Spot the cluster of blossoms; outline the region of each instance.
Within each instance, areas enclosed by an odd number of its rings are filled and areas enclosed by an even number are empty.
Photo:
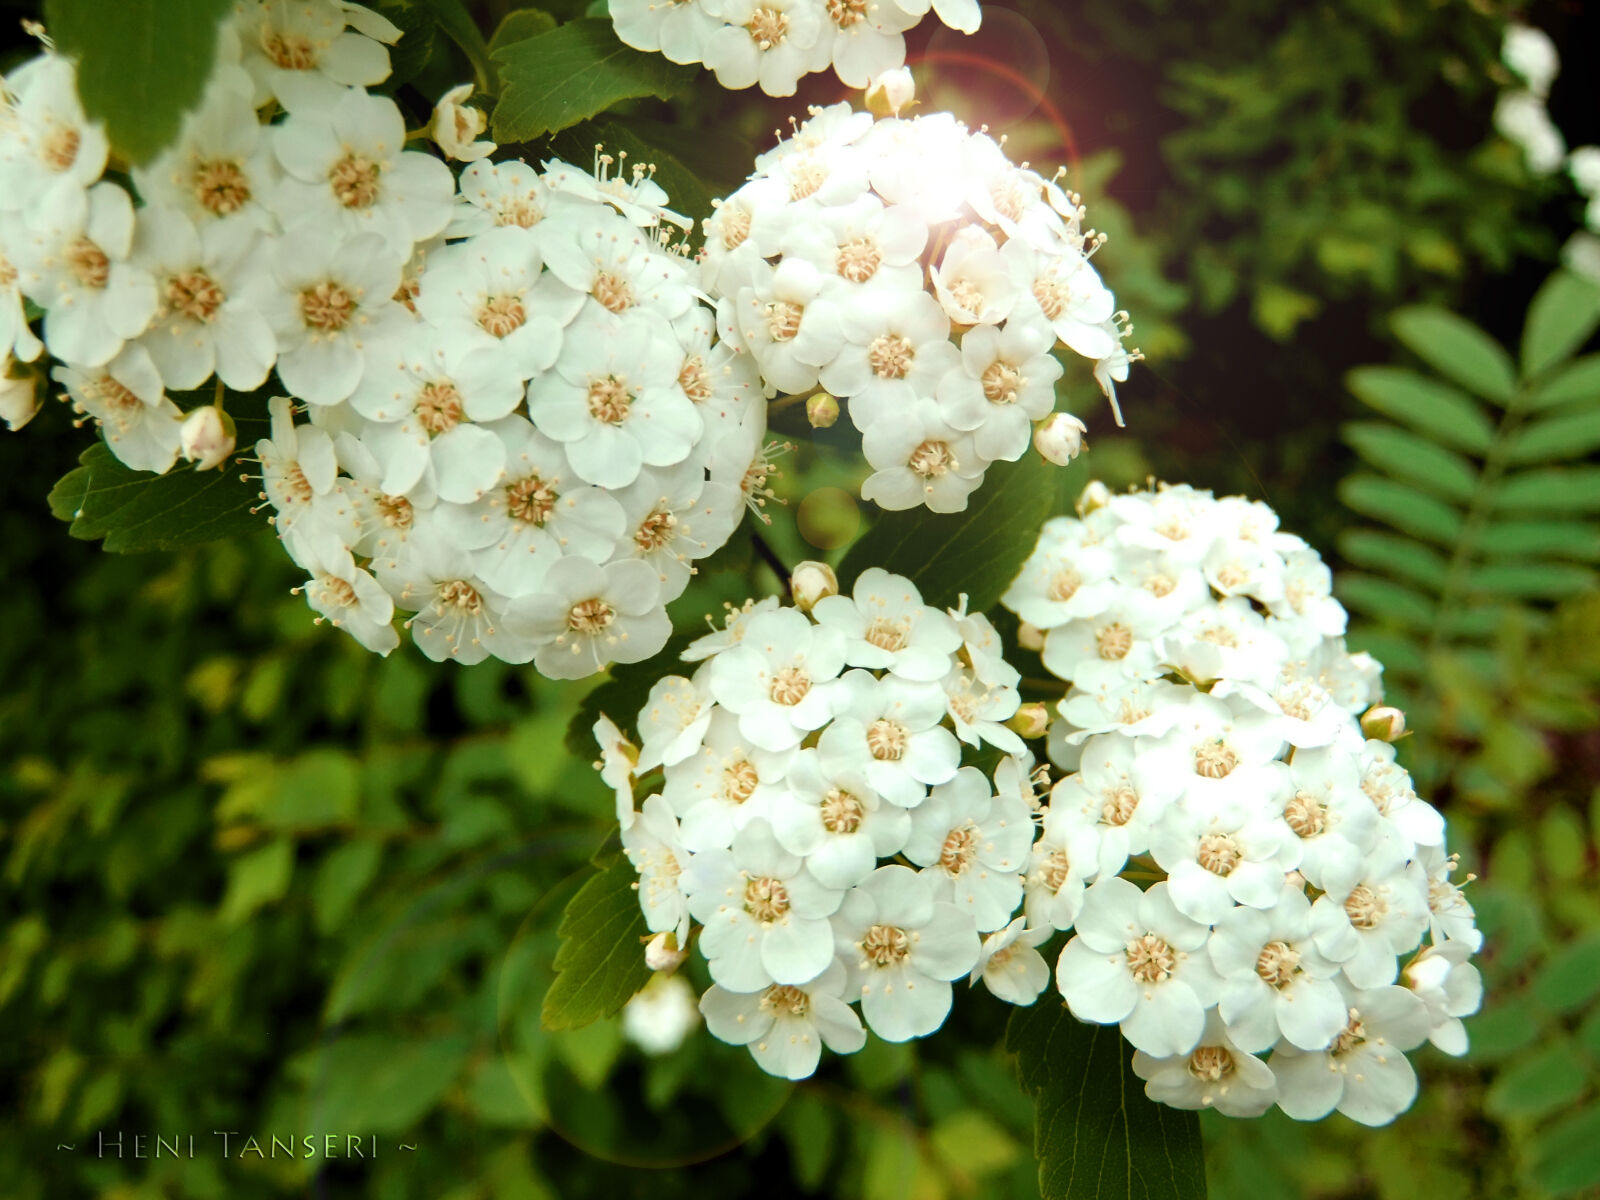
[[[714,311],[697,298],[694,264],[671,241],[666,196],[641,167],[629,173],[598,152],[594,174],[560,162],[490,164],[481,115],[458,88],[442,101],[428,132],[448,156],[471,161],[458,180],[440,156],[410,149],[400,108],[365,89],[387,77],[395,27],[373,12],[336,0],[291,5],[247,0],[221,31],[217,69],[174,145],[131,175],[143,206],[103,174],[107,139],[79,108],[71,61],[47,52],[8,78],[0,142],[0,342],[24,360],[39,354],[17,291],[44,309],[44,345],[62,364],[53,374],[128,467],[165,472],[181,451],[205,467],[224,461],[234,442],[220,405],[201,404],[186,421],[168,392],[261,388],[273,372],[286,395],[271,402],[271,435],[257,443],[264,491],[285,549],[312,576],[303,593],[313,609],[379,653],[396,646],[395,613],[434,659],[532,661],[548,676],[575,677],[658,652],[670,631],[664,605],[685,589],[695,562],[725,544],[747,508],[763,502],[765,407],[749,360],[717,342]]]
[[[952,1002],[951,982],[964,977],[1015,1003],[1029,1003],[1047,986],[1050,972],[1018,913],[1034,831],[1032,759],[1008,722],[1019,712],[1018,675],[1002,661],[997,633],[983,617],[928,607],[909,581],[873,567],[861,573],[851,596],[840,595],[825,567],[810,563],[796,572],[797,609],[768,599],[731,612],[725,627],[691,645],[683,657],[700,664],[692,674],[658,681],[638,717],[637,748],[604,716],[596,725],[603,777],[616,789],[623,848],[640,875],[638,898],[654,938],[646,956],[656,969],[673,969],[686,957],[693,928],[714,982],[698,1005],[713,1036],[748,1049],[762,1069],[790,1079],[813,1073],[822,1047],[848,1054],[864,1045],[866,1026],[890,1042],[926,1036],[943,1024]],[[994,747],[1006,755],[992,778],[962,761],[964,748]]]
[[[1417,795],[1390,742],[1404,729],[1399,710],[1379,706],[1379,665],[1344,648],[1345,611],[1330,594],[1330,571],[1301,539],[1278,530],[1276,515],[1263,504],[1177,486],[1120,496],[1092,484],[1080,504],[1081,519],[1054,518],[1003,602],[1024,621],[1020,640],[1039,649],[1045,668],[1071,685],[1050,732],[1050,758],[1067,774],[1052,789],[1028,868],[1026,910],[1031,925],[1074,931],[1058,959],[1056,981],[1072,1012],[1085,1022],[1119,1023],[1152,1099],[1250,1117],[1275,1104],[1296,1119],[1316,1119],[1335,1109],[1365,1124],[1384,1124],[1411,1104],[1418,1084],[1404,1053],[1428,1040],[1449,1054],[1467,1049],[1460,1017],[1477,1010],[1482,986],[1469,957],[1481,944],[1472,909],[1454,883],[1441,815]]]
[[[847,87],[864,88],[873,77],[900,66],[905,58],[904,34],[929,12],[930,0],[612,0],[610,10],[618,38],[638,50],[662,52],[669,60],[682,64],[702,63],[715,73],[720,86],[740,90],[758,84],[770,96],[792,96],[801,77],[832,67]],[[944,24],[971,35],[980,25],[979,0],[931,0],[932,9]]]
[[[1080,198],[1008,158],[1000,143],[944,114],[878,120],[843,103],[813,113],[789,138],[757,160],[756,173],[708,219],[701,261],[706,291],[717,300],[721,334],[750,351],[770,395],[823,390],[827,405],[843,399],[874,472],[863,485],[862,496],[888,509],[962,510],[992,461],[1019,459],[1034,432],[1074,418],[1051,416],[1063,367],[1051,352],[1059,345],[1095,362],[1094,372],[1115,407],[1114,387],[1137,354],[1122,345],[1130,326],[1089,260],[1105,238],[1083,228]]]

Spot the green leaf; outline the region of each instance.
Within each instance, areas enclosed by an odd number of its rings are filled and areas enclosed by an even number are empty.
[[[1574,402],[1600,399],[1600,354],[1594,354],[1575,360],[1534,390],[1530,396],[1527,405],[1529,412]]]
[[[1584,592],[1594,584],[1595,574],[1592,570],[1572,564],[1512,561],[1491,563],[1475,567],[1466,576],[1466,590],[1471,593],[1507,598],[1530,599],[1559,599]]]
[[[109,4],[101,0],[45,0],[45,21],[61,50],[78,61],[78,89],[87,116],[103,122],[112,148],[134,165],[146,163],[177,138],[184,115],[197,105],[212,66],[217,41],[216,24],[234,8],[232,0],[120,0]]]
[[[294,866],[293,843],[287,838],[278,838],[235,858],[229,863],[227,888],[220,905],[218,915],[223,925],[237,925],[262,907],[281,899],[287,893]]]
[[[932,514],[921,508],[882,514],[864,536],[854,543],[837,569],[842,588],[847,592],[860,572],[873,565],[911,579],[921,591],[925,603],[943,608],[957,605],[960,593],[967,593],[969,611],[984,611],[996,603],[1033,550],[1044,520],[1067,507],[1062,492],[1065,473],[1031,452],[1015,463],[997,463],[990,467],[983,486],[971,496],[967,510],[952,514]]]
[[[397,1133],[410,1127],[435,1107],[466,1066],[473,1041],[467,1035],[456,1033],[398,1037],[388,1032],[333,1035],[333,1040],[312,1059],[306,1098],[310,1128],[362,1134]]]
[[[1496,499],[1499,508],[1562,512],[1600,511],[1600,467],[1576,467],[1526,471],[1506,477],[1501,483]]]
[[[1349,422],[1341,430],[1344,440],[1367,462],[1394,477],[1412,482],[1449,499],[1465,501],[1472,497],[1478,474],[1469,460],[1424,438],[1379,421]]]
[[[1514,555],[1520,554],[1561,556],[1586,561],[1600,561],[1600,528],[1590,523],[1553,521],[1503,521],[1486,526],[1478,536],[1479,549],[1487,556]]]
[[[340,845],[327,855],[317,867],[310,889],[313,916],[317,929],[326,936],[338,927],[350,913],[356,899],[376,877],[382,856],[382,844],[375,840],[350,840]]]
[[[1421,632],[1431,628],[1435,620],[1436,608],[1432,599],[1414,590],[1381,577],[1347,572],[1337,579],[1336,593],[1347,606],[1360,612],[1381,624],[1398,625]]]
[[[1387,366],[1370,366],[1351,370],[1346,377],[1347,386],[1360,399],[1372,408],[1441,442],[1480,455],[1488,450],[1494,435],[1494,426],[1478,403],[1456,388],[1407,369]]]
[[[1387,573],[1436,592],[1443,588],[1449,565],[1442,555],[1407,538],[1372,529],[1350,529],[1340,533],[1338,543],[1340,554],[1354,565]]]
[[[1524,1001],[1514,996],[1493,1003],[1482,1013],[1471,1018],[1469,1062],[1490,1062],[1502,1059],[1526,1046],[1538,1037],[1540,1030],[1538,1014]]]
[[[236,467],[231,464],[204,473],[182,465],[164,475],[133,471],[119,462],[104,443],[96,442],[79,455],[80,466],[59,479],[47,497],[53,515],[70,523],[69,535],[86,540],[105,538],[105,549],[116,553],[166,551],[263,530],[266,519],[250,511],[260,503],[257,487],[241,482]]]
[[[628,857],[618,852],[597,870],[568,903],[557,930],[561,941],[554,963],[557,974],[542,1002],[541,1023],[548,1030],[576,1029],[614,1014],[649,981],[651,973],[643,958],[643,939],[649,936],[634,885],[639,877]]]
[[[651,177],[668,193],[667,207],[697,222],[711,216],[713,196],[697,175],[672,155],[652,145],[636,132],[637,123],[602,120],[582,122],[556,135],[551,142],[551,149],[566,161],[587,169],[596,145],[604,145],[607,152],[619,158],[625,154],[627,164],[642,164],[652,167]]]
[[[1559,1013],[1573,1012],[1581,1008],[1600,993],[1600,935],[1592,934],[1583,940],[1566,946],[1555,952],[1539,972],[1532,985],[1532,995],[1546,1008]]]
[[[1035,1147],[1042,1200],[1192,1200],[1206,1196],[1206,1178],[1197,1115],[1154,1103],[1145,1096],[1143,1083],[1131,1070],[1131,1052],[1115,1026],[1087,1025],[1076,1020],[1065,1007],[1047,997],[1030,1007],[1015,1009],[1006,1028],[1006,1050],[1016,1055],[1022,1088],[1035,1102]]]
[[[668,97],[686,85],[696,73],[693,68],[674,64],[661,55],[633,50],[617,40],[609,20],[586,18],[557,27],[549,32],[503,46],[494,56],[502,71],[503,89],[492,120],[495,140],[505,143],[526,141],[570,127],[627,98]]]
[[[431,11],[439,29],[460,47],[473,66],[479,90],[493,94],[497,89],[497,73],[485,40],[475,21],[461,0],[415,0]]]
[[[1542,1188],[1557,1196],[1572,1194],[1600,1184],[1600,1102],[1595,1102],[1565,1116],[1540,1133],[1533,1143],[1534,1162],[1532,1170],[1534,1178]]]
[[[437,33],[437,22],[425,0],[368,0],[368,5],[402,30],[400,40],[388,49],[392,71],[380,86],[387,93],[392,93],[402,85],[411,81],[423,70],[432,54]]]
[[[1510,358],[1502,347],[1476,326],[1451,312],[1440,308],[1419,306],[1400,309],[1391,317],[1391,327],[1404,344],[1441,374],[1478,395],[1503,405],[1510,401],[1516,389],[1516,374]]]
[[[1506,450],[1507,460],[1513,465],[1585,457],[1600,447],[1600,408],[1587,410],[1552,416],[1525,426],[1512,438]]]
[[[1535,376],[1570,355],[1588,341],[1600,324],[1600,286],[1566,270],[1556,270],[1540,289],[1532,301],[1523,333],[1521,352],[1523,374]]]
[[[489,53],[492,58],[505,46],[544,34],[556,28],[558,21],[549,13],[539,8],[521,8],[508,13],[502,20],[489,42]]]
[[[1338,490],[1341,501],[1352,510],[1387,524],[1404,532],[1447,548],[1453,548],[1461,534],[1463,519],[1456,509],[1405,484],[1372,475],[1355,475],[1341,481]]]
[[[1581,1095],[1586,1088],[1588,1072],[1582,1056],[1567,1042],[1553,1042],[1545,1045],[1514,1061],[1501,1070],[1485,1096],[1484,1109],[1497,1118],[1538,1117],[1560,1110]]]

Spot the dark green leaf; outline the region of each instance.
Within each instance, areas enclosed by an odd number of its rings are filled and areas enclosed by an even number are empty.
[[[146,163],[177,138],[184,114],[196,106],[212,66],[217,41],[216,26],[233,8],[232,0],[120,0],[109,4],[101,0],[46,0],[45,19],[61,50],[78,60],[78,89],[88,116],[103,122],[112,147],[132,164]]]
[[[667,207],[697,222],[711,216],[713,196],[696,174],[671,155],[652,145],[636,133],[634,124],[602,119],[583,122],[559,133],[551,141],[552,150],[567,161],[587,170],[597,145],[604,145],[607,152],[625,161],[630,171],[633,163],[652,167],[651,176],[668,194]]]
[[[1478,395],[1503,405],[1510,401],[1516,388],[1516,374],[1510,358],[1503,348],[1475,325],[1444,309],[1418,306],[1398,310],[1391,319],[1391,327],[1405,345],[1441,374]]]
[[[1485,1096],[1485,1110],[1498,1118],[1537,1117],[1559,1110],[1581,1095],[1587,1084],[1587,1070],[1582,1057],[1566,1041],[1544,1045],[1515,1060],[1503,1068]]]
[[[674,634],[662,651],[650,659],[636,663],[611,665],[608,676],[585,694],[567,726],[564,743],[569,752],[584,761],[593,761],[600,752],[593,735],[593,724],[602,713],[608,716],[631,737],[636,736],[635,723],[651,689],[658,680],[669,674],[688,674],[693,665],[680,663],[679,655],[689,642],[706,630],[690,633]]]
[[[1468,1028],[1470,1036],[1470,1061],[1490,1062],[1502,1059],[1528,1045],[1538,1037],[1540,1029],[1538,1015],[1522,998],[1510,997],[1498,1001],[1471,1019]]]
[[[1029,451],[1019,462],[993,464],[981,488],[971,496],[967,510],[952,514],[932,514],[921,508],[882,514],[865,535],[852,546],[837,569],[842,586],[847,592],[860,572],[873,565],[907,577],[917,584],[927,604],[953,608],[966,592],[970,611],[983,611],[997,602],[1033,549],[1044,520],[1067,507],[1061,494],[1066,473]]]
[[[471,63],[477,78],[477,85],[480,90],[491,93],[497,91],[497,79],[495,65],[490,59],[488,46],[474,19],[461,0],[415,0],[431,11],[439,29],[460,47]]]
[[[1585,457],[1600,447],[1600,407],[1552,416],[1525,426],[1518,431],[1506,450],[1508,461],[1515,464],[1546,462]]]
[[[80,466],[60,479],[47,497],[54,516],[70,523],[71,536],[88,540],[105,538],[105,550],[121,553],[171,550],[265,529],[265,518],[250,511],[261,503],[256,485],[241,482],[237,466],[230,464],[203,473],[181,464],[165,475],[134,471],[119,463],[104,444],[96,441],[79,456]]]
[[[1344,439],[1367,462],[1394,477],[1417,484],[1446,498],[1463,501],[1470,500],[1476,484],[1476,470],[1469,460],[1424,438],[1381,421],[1350,422],[1341,429]]]
[[[1338,577],[1336,589],[1338,595],[1349,608],[1359,611],[1380,624],[1397,625],[1421,632],[1429,630],[1435,621],[1436,607],[1430,598],[1410,588],[1380,577],[1348,572]]]
[[[1567,1115],[1541,1132],[1535,1140],[1533,1174],[1541,1187],[1557,1196],[1569,1195],[1600,1185],[1600,1102],[1595,1102]]]
[[[1031,1007],[1015,1009],[1007,1023],[1006,1050],[1016,1055],[1021,1085],[1035,1102],[1035,1147],[1042,1200],[1194,1200],[1207,1194],[1199,1124],[1195,1114],[1157,1104],[1145,1096],[1143,1083],[1131,1070],[1131,1052],[1115,1026],[1087,1025],[1076,1020],[1062,1004],[1047,995]]]
[[[1559,599],[1583,592],[1593,585],[1596,576],[1592,570],[1572,564],[1514,561],[1487,564],[1473,568],[1466,577],[1466,591],[1476,594],[1519,599]]]
[[[1576,467],[1525,471],[1505,478],[1499,488],[1497,500],[1499,508],[1562,512],[1584,512],[1600,510],[1600,467]]]
[[[617,852],[589,878],[567,904],[557,930],[561,941],[554,963],[557,975],[543,999],[541,1023],[548,1030],[575,1029],[614,1014],[651,978],[643,957],[643,939],[649,936],[635,888],[639,876],[626,856]]]
[[[1385,366],[1370,366],[1352,370],[1346,377],[1347,386],[1360,399],[1374,409],[1441,442],[1477,454],[1486,452],[1493,438],[1494,426],[1478,403],[1456,388],[1407,369]]]
[[[381,86],[389,93],[415,78],[425,66],[432,53],[437,32],[437,22],[426,0],[368,0],[368,5],[396,25],[402,31],[399,41],[389,48],[391,73]]]
[[[524,8],[514,10],[506,15],[489,41],[489,52],[492,59],[501,48],[513,43],[538,36],[554,29],[558,23],[554,16],[540,8]]]
[[[1506,521],[1492,524],[1484,528],[1478,536],[1478,546],[1485,555],[1550,555],[1589,561],[1600,561],[1600,528],[1591,523],[1554,521]]]
[[[1600,354],[1594,354],[1576,360],[1563,368],[1547,381],[1533,391],[1527,403],[1528,410],[1538,410],[1570,403],[1600,399]]]
[[[1353,510],[1405,532],[1447,548],[1453,548],[1461,534],[1462,518],[1456,509],[1407,485],[1376,476],[1355,475],[1341,481],[1338,490],[1341,501]]]
[[[1565,270],[1556,270],[1543,285],[1532,301],[1524,329],[1521,352],[1523,373],[1530,377],[1543,371],[1575,352],[1591,337],[1600,321],[1600,286]]]
[[[694,68],[674,64],[661,55],[633,50],[619,42],[608,20],[587,18],[560,26],[541,35],[505,45],[494,53],[503,77],[503,90],[493,118],[494,138],[500,142],[521,142],[565,129],[627,98],[670,96],[693,79]]]
[[[1436,592],[1442,588],[1449,566],[1442,555],[1410,539],[1393,534],[1371,529],[1349,529],[1340,534],[1338,544],[1340,553],[1353,564],[1401,578]]]
[[[1532,985],[1532,995],[1546,1008],[1559,1013],[1572,1012],[1584,1006],[1600,992],[1600,935],[1591,935],[1583,940],[1561,947],[1541,969]]]
[[[1422,675],[1426,669],[1426,659],[1416,639],[1403,635],[1384,632],[1364,623],[1353,629],[1349,639],[1351,650],[1365,650],[1384,665],[1386,677],[1397,675]]]

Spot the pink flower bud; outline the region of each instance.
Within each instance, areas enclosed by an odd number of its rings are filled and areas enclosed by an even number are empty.
[[[1016,713],[1004,724],[1024,738],[1031,739],[1042,737],[1047,733],[1049,725],[1049,714],[1047,706],[1042,702],[1031,702],[1020,705]]]
[[[233,452],[236,442],[234,421],[224,411],[212,404],[191,411],[185,418],[180,433],[181,452],[184,458],[195,463],[196,470],[208,470],[221,466]]]
[[[791,576],[790,585],[796,607],[808,613],[818,601],[840,593],[836,575],[832,568],[823,562],[809,560],[797,564]]]
[[[806,412],[808,420],[812,427],[820,429],[829,428],[835,424],[840,414],[840,408],[837,400],[825,392],[818,392],[809,397],[806,403]]]
[[[1048,461],[1060,466],[1067,466],[1083,450],[1083,436],[1087,428],[1080,420],[1070,414],[1054,413],[1036,427],[1033,440],[1036,450]]]

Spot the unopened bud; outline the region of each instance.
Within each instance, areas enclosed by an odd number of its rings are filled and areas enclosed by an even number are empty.
[[[805,612],[810,612],[816,603],[825,598],[839,594],[839,586],[835,572],[828,564],[818,561],[808,560],[797,564],[791,576],[790,587],[796,607]]]
[[[1083,437],[1087,427],[1077,418],[1067,413],[1054,413],[1036,427],[1033,439],[1035,448],[1047,461],[1060,466],[1067,466],[1083,450]]]
[[[1042,702],[1031,702],[1020,705],[1016,713],[1004,724],[1025,739],[1033,739],[1041,737],[1047,733],[1049,725],[1049,714],[1047,706]]]
[[[1023,649],[1035,652],[1039,652],[1043,650],[1045,639],[1045,632],[1036,626],[1024,621],[1020,623],[1017,635],[1017,643]]]
[[[1093,480],[1085,487],[1076,504],[1076,510],[1081,517],[1106,506],[1113,499],[1110,490],[1102,481]]]
[[[1379,705],[1371,708],[1361,717],[1360,723],[1364,734],[1369,738],[1393,743],[1404,734],[1406,727],[1404,713],[1394,706]]]
[[[214,405],[208,405],[191,411],[183,421],[180,437],[181,452],[184,458],[195,463],[195,470],[208,470],[221,466],[233,451],[236,443],[235,424],[228,414]]]
[[[487,128],[487,118],[481,109],[465,105],[464,101],[473,93],[472,84],[463,84],[453,88],[442,97],[436,106],[430,129],[433,139],[447,157],[458,161],[469,162],[484,158],[498,149],[495,142],[474,140]]]
[[[826,392],[817,392],[808,398],[806,404],[806,414],[809,422],[813,428],[822,429],[831,427],[837,422],[840,412],[838,401]]]
[[[11,431],[19,430],[32,419],[40,408],[39,387],[40,378],[36,373],[24,371],[14,375],[11,370],[13,365],[7,355],[4,370],[0,370],[0,418]]]
[[[675,970],[686,960],[688,953],[687,949],[678,947],[675,932],[656,933],[645,945],[644,955],[647,966],[654,972],[670,972]]]
[[[866,90],[865,100],[868,110],[878,117],[897,116],[914,101],[914,80],[909,68],[902,66],[882,73],[870,81]]]

